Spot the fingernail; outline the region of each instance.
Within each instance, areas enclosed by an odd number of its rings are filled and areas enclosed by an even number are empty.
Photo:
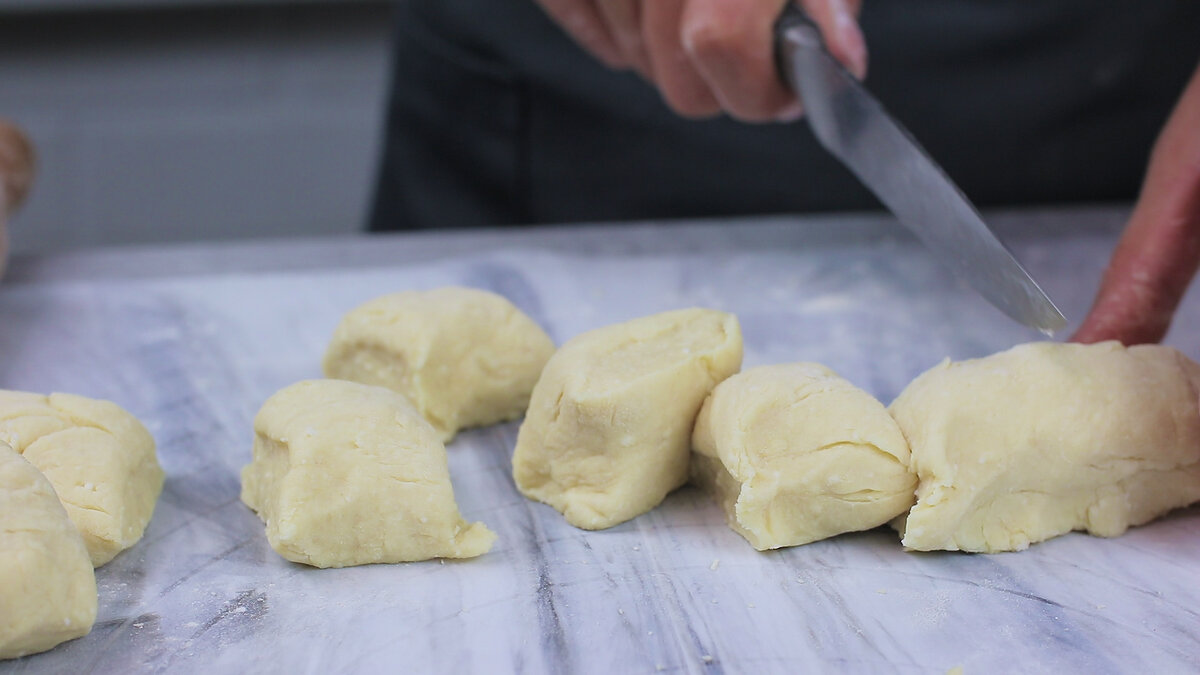
[[[834,22],[840,46],[848,68],[853,75],[860,80],[865,77],[867,66],[867,52],[864,37],[853,13],[844,0],[837,0],[833,2],[834,10]]]
[[[787,123],[794,122],[803,117],[804,111],[803,105],[800,101],[796,101],[785,108],[775,116],[775,121],[781,123]]]

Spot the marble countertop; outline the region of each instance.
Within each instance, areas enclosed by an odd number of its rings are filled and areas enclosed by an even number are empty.
[[[463,516],[484,522],[500,536],[492,552],[478,559],[320,570],[285,562],[268,547],[260,520],[239,501],[239,470],[250,458],[253,416],[271,392],[319,373],[320,358],[339,316],[361,302],[389,291],[460,284],[500,291],[542,324],[559,343],[584,330],[654,312],[697,305],[735,312],[743,324],[747,366],[798,360],[820,361],[887,402],[920,372],[942,359],[981,356],[1040,336],[1011,322],[957,282],[887,217],[867,215],[407,235],[93,251],[17,259],[0,293],[0,388],[68,392],[114,400],[140,417],[155,434],[168,479],[143,541],[98,571],[100,614],[92,634],[41,655],[0,664],[0,673],[255,672],[683,672],[948,672],[1195,672],[1200,669],[1200,508],[1184,509],[1111,541],[1075,533],[1011,554],[905,553],[891,530],[879,529],[776,552],[758,553],[726,526],[719,508],[697,489],[682,488],[652,512],[604,532],[577,531],[550,508],[519,496],[509,475],[516,423],[462,433],[448,448],[451,473]],[[992,213],[991,222],[1074,324],[1084,315],[1124,213],[1102,209]],[[1200,358],[1200,298],[1188,297],[1168,342]]]

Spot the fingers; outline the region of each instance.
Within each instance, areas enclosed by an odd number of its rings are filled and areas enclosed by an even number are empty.
[[[653,79],[669,105],[679,114],[691,117],[710,116],[722,111],[747,122],[790,121],[800,116],[802,108],[795,95],[780,82],[775,63],[773,27],[787,0],[655,0],[644,3],[643,28],[652,64]],[[865,74],[867,61],[865,41],[855,18],[861,0],[803,0],[801,4],[819,26],[833,54],[860,78]]]
[[[6,268],[8,253],[8,241],[4,215],[0,214],[0,277],[3,277]],[[4,206],[2,205],[3,199],[0,197],[0,207]]]
[[[632,66],[625,57],[606,21],[592,0],[536,0],[542,9],[580,45],[609,68],[623,68]]]
[[[33,146],[25,135],[14,125],[0,118],[0,194],[0,221],[8,214],[16,210],[24,201],[31,186],[35,162]]]
[[[34,167],[34,149],[28,138],[13,124],[0,119],[0,276],[3,276],[8,257],[7,216],[18,208],[26,198],[32,182]]]
[[[721,105],[708,84],[698,71],[683,43],[683,36],[680,28],[685,6],[688,0],[649,0],[643,4],[642,26],[654,81],[667,104],[678,114],[693,118],[714,116],[722,110]],[[746,0],[736,0],[733,4],[743,5]]]
[[[867,54],[865,40],[857,21],[857,15],[862,0],[800,0],[800,5],[809,16],[819,27],[823,38],[832,55],[860,80],[864,78],[867,70]]]
[[[1197,69],[1156,143],[1138,203],[1107,269],[1094,305],[1073,340],[1084,343],[1116,338],[1126,344],[1156,342],[1165,335],[1177,307],[1200,264],[1200,69]]]
[[[787,0],[538,0],[543,9],[583,46],[609,67],[634,69],[657,87],[668,106],[684,117],[708,117],[724,112],[744,121],[795,120],[802,112],[798,99],[780,82],[774,58],[774,25]],[[862,0],[799,0],[802,6],[819,26],[832,53],[860,78],[865,73],[867,59],[864,39],[855,17]]]
[[[650,62],[641,28],[641,0],[597,0],[596,6],[625,62],[646,79],[652,79]]]
[[[1166,334],[1175,311],[1196,271],[1200,256],[1200,228],[1177,220],[1158,222],[1147,220],[1134,220],[1123,237],[1106,273],[1095,303],[1072,340],[1085,343],[1114,339],[1128,345],[1158,342]]]
[[[735,118],[752,122],[795,119],[802,113],[797,97],[784,86],[777,73],[774,57],[773,26],[783,8],[785,0],[690,0],[681,21],[682,43],[693,65],[722,109]]]

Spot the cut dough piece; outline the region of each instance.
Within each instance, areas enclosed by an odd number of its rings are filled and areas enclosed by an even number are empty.
[[[255,419],[253,461],[242,470],[242,500],[265,521],[269,544],[287,560],[324,568],[423,560],[437,557],[468,558],[488,552],[496,536],[481,523],[467,524],[459,514],[451,485],[445,449],[435,430],[402,395],[382,387],[337,380],[310,380],[284,388],[266,402]]]
[[[957,363],[944,362],[915,379],[889,407],[911,445],[913,467],[919,478],[917,505],[896,524],[906,548],[919,550],[1010,551],[1077,529],[1108,538],[1200,498],[1200,367],[1172,348],[1156,345],[1125,348],[1115,341],[1092,345],[1031,343],[985,358]]]
[[[324,359],[325,376],[390,388],[405,395],[447,442],[462,428],[486,425],[521,417],[528,405],[531,391],[555,346],[543,330],[503,296],[470,288],[448,287],[422,292],[403,292],[377,298],[351,311],[340,321]]]
[[[692,475],[696,482],[714,492],[724,508],[731,527],[759,550],[799,545],[845,532],[865,530],[884,524],[912,507],[916,477],[908,471],[909,448],[898,426],[880,402],[823,366],[809,362],[759,367],[733,376],[718,385],[703,405],[694,429]]]
[[[712,310],[688,309],[654,315],[588,332],[569,341],[552,357],[535,388],[527,416],[520,429],[513,459],[514,479],[522,494],[557,508],[571,525],[586,529],[605,529],[650,510],[687,480],[691,429],[702,402],[715,385],[739,370],[744,346],[736,316]]]
[[[6,444],[0,442],[0,659],[10,659],[47,650],[65,641],[80,637],[90,632],[97,613],[98,595],[92,564],[80,533],[70,519],[50,483],[37,469]]]
[[[93,563],[97,568],[140,540],[151,518],[163,484],[163,472],[157,460],[154,439],[137,419],[114,403],[67,394],[42,395],[11,391],[0,391],[0,441],[6,442],[46,475],[82,535]]]

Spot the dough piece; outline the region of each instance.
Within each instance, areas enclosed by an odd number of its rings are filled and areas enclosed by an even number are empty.
[[[6,444],[0,442],[0,659],[10,659],[47,650],[65,641],[86,635],[91,630],[97,612],[98,594],[92,564],[79,532],[68,516],[50,483],[37,469]]]
[[[0,439],[20,453],[49,479],[71,519],[80,530],[94,566],[99,567],[140,540],[151,518],[163,484],[163,472],[157,460],[154,439],[137,419],[114,403],[67,394],[42,395],[11,391],[0,391]]]
[[[569,341],[552,357],[535,388],[526,418],[519,431],[512,466],[517,487],[527,497],[549,504],[564,514],[569,524],[589,530],[608,528],[650,510],[687,480],[691,429],[702,402],[715,385],[739,370],[744,346],[736,316],[711,310],[687,309],[654,315],[588,332]]]
[[[908,471],[909,449],[901,431],[881,403],[825,367],[811,362],[758,367],[733,376],[718,385],[703,405],[693,433],[693,480],[714,492],[727,513],[728,524],[759,551],[807,543],[845,532],[866,530],[886,523],[913,506],[916,477]]]
[[[556,347],[540,327],[502,296],[477,289],[449,287],[421,292],[402,292],[374,299],[348,313],[337,328],[324,359],[324,373],[328,377],[387,387],[405,395],[438,431],[444,443],[452,439],[459,429],[496,423],[521,417],[528,406],[530,394],[543,368]]]
[[[1109,538],[1200,498],[1200,367],[1172,348],[1157,345],[1126,348],[1113,341],[1094,345],[1031,343],[982,359],[953,363],[946,361],[920,376],[901,393],[890,409],[911,445],[913,467],[919,478],[917,505],[898,524],[905,547],[918,550],[1013,551],[1076,529]]]
[[[402,395],[384,388],[337,380],[310,380],[284,388],[266,402],[255,419],[253,461],[242,470],[242,500],[264,520],[269,543],[285,559],[323,568],[444,558],[469,558],[488,552],[496,536],[481,523],[469,524],[460,517],[450,481],[446,452],[435,430]]]

